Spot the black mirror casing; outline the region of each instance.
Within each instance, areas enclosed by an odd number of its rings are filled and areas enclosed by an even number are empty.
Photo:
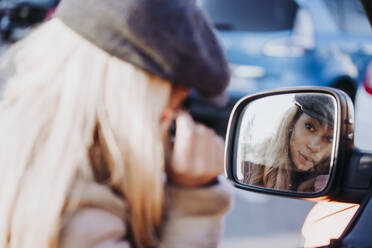
[[[246,190],[289,197],[301,198],[315,201],[320,200],[332,200],[352,202],[357,202],[361,200],[365,192],[361,192],[345,188],[347,180],[348,165],[353,153],[354,139],[354,111],[351,99],[343,92],[334,88],[322,87],[298,87],[294,88],[282,89],[253,94],[241,99],[235,106],[230,117],[226,138],[225,161],[225,175],[233,184],[236,187]],[[336,121],[337,125],[334,138],[335,142],[335,146],[332,169],[330,173],[328,183],[321,191],[312,193],[302,192],[285,191],[259,187],[242,183],[238,180],[234,171],[236,160],[236,154],[237,144],[236,144],[238,124],[240,116],[244,108],[250,103],[261,98],[272,96],[287,94],[300,94],[303,93],[317,93],[326,94],[333,97],[335,100],[336,115],[334,117]]]

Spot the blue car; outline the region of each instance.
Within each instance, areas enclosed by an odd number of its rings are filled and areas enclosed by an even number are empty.
[[[358,85],[362,80],[366,67],[372,56],[372,31],[359,1],[345,0],[198,0],[199,4],[206,13],[213,25],[226,53],[231,69],[231,80],[228,92],[230,99],[229,104],[223,108],[216,108],[203,101],[194,91],[191,95],[188,106],[195,119],[212,127],[224,137],[228,117],[235,102],[243,96],[265,90],[284,87],[299,86],[329,86],[344,90],[354,100]]]

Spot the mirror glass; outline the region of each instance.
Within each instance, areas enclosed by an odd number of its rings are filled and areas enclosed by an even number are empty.
[[[235,142],[235,148],[234,175],[241,184],[286,191],[316,193],[321,191],[326,187],[333,164],[335,151],[335,139],[337,124],[337,115],[336,100],[332,95],[324,93],[291,93],[268,96],[254,100],[244,107],[239,118]]]

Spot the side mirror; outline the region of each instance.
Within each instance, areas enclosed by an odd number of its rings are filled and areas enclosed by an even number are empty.
[[[368,168],[361,163],[361,157],[372,159],[371,155],[362,153],[353,149],[354,123],[354,114],[353,105],[349,97],[343,92],[336,89],[324,87],[299,87],[295,88],[271,91],[248,96],[242,99],[236,104],[230,117],[226,140],[225,163],[225,173],[228,179],[232,181],[234,186],[247,190],[285,196],[318,200],[327,199],[350,202],[359,202],[369,190],[372,173],[372,164]],[[359,181],[362,173],[364,177],[363,182]]]

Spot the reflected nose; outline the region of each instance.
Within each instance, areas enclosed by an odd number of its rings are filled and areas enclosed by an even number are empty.
[[[317,137],[315,137],[310,140],[310,141],[307,145],[307,146],[310,150],[310,151],[314,153],[319,152],[321,148],[320,139]]]

